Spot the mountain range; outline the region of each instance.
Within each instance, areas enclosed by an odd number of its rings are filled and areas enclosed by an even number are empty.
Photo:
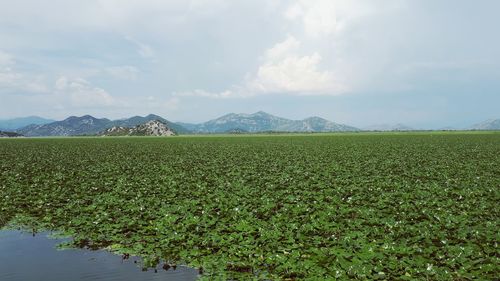
[[[106,118],[96,118],[89,115],[85,115],[80,117],[72,116],[63,120],[41,125],[30,125],[16,130],[16,132],[29,137],[42,136],[62,136],[85,135],[95,135],[109,128],[116,127],[132,127],[146,123],[150,121],[156,120],[160,121],[176,132],[181,133],[187,133],[187,130],[182,127],[159,116],[151,114],[144,117],[136,116],[130,118],[117,120],[110,120]]]
[[[191,123],[173,122],[167,120],[160,116],[152,114],[145,116],[135,116],[128,118],[115,120],[111,120],[106,118],[96,118],[89,115],[85,115],[80,117],[72,116],[60,121],[54,121],[38,117],[16,118],[19,120],[32,118],[39,124],[31,124],[14,130],[10,130],[28,137],[37,136],[60,136],[83,135],[97,135],[108,129],[115,127],[121,127],[129,129],[142,124],[155,120],[159,121],[174,132],[180,134],[213,133],[245,133],[268,132],[334,132],[357,131],[400,131],[413,130],[412,128],[402,124],[390,125],[377,125],[366,127],[362,129],[347,125],[337,123],[318,117],[311,117],[301,120],[292,120],[272,115],[262,111],[251,114],[241,114],[231,113],[206,122],[195,124]],[[500,130],[500,119],[491,119],[468,128],[470,130]],[[7,123],[13,120],[2,120]]]
[[[30,117],[12,118],[14,119],[4,120],[0,120],[0,130],[7,131],[11,131],[24,127],[28,125],[40,125],[50,123],[55,121],[56,120],[42,118],[37,116],[28,116]]]
[[[399,123],[397,124],[379,124],[368,126],[363,128],[363,130],[368,131],[408,131],[415,130],[415,129],[406,125]]]
[[[490,119],[474,125],[469,129],[476,130],[500,130],[500,119]]]
[[[223,133],[236,131],[241,132],[324,132],[351,131],[360,131],[357,128],[342,124],[335,123],[319,117],[312,117],[301,120],[292,120],[275,116],[261,111],[251,114],[238,114],[232,113],[200,124],[182,123],[175,123],[167,120],[157,115],[150,114],[144,117],[136,116],[127,119],[111,120],[104,118],[96,118],[89,115],[85,115],[80,117],[72,116],[64,120],[38,125],[29,125],[16,130],[16,132],[28,137],[41,136],[61,136],[84,135],[95,135],[108,129],[115,127],[117,131],[119,127],[130,128],[151,121],[156,120],[160,121],[175,132],[180,134],[197,133]]]
[[[335,123],[319,117],[311,117],[301,120],[292,120],[272,115],[262,111],[251,114],[241,114],[231,113],[218,118],[199,124],[177,123],[193,133],[223,133],[235,131],[250,132],[250,133],[271,131],[276,132],[325,132],[348,131],[360,131],[356,127]]]

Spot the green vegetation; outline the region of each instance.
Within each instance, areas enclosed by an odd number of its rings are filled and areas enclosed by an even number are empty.
[[[209,278],[301,279],[306,278],[326,279],[339,278],[412,280],[416,279],[443,280],[496,279],[500,274],[500,255],[498,247],[500,223],[500,133],[430,133],[360,134],[321,135],[146,138],[77,138],[0,140],[0,227],[10,223],[37,229],[47,228],[59,230],[74,236],[74,246],[109,249],[125,254],[136,254],[144,257],[146,265],[153,266],[162,261],[203,268],[203,275]]]

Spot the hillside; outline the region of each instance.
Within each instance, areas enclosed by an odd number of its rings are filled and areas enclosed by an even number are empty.
[[[365,127],[363,130],[368,131],[408,131],[415,130],[415,129],[404,124],[398,123],[396,124],[377,124]]]
[[[20,129],[16,131],[26,136],[64,136],[83,135],[87,135],[94,134],[110,126],[110,120],[105,118],[99,119],[89,115],[87,115],[80,117],[72,116],[64,120],[41,125],[30,125],[26,127]]]
[[[97,134],[103,136],[172,136],[176,134],[174,131],[161,121],[157,120],[152,120],[145,123],[137,125],[131,128],[130,127],[114,126],[103,131]]]
[[[13,132],[1,131],[0,132],[0,138],[4,138],[6,137],[10,138],[11,137],[23,137],[23,135]]]
[[[135,116],[127,119],[115,120],[111,120],[104,118],[99,119],[89,115],[82,116],[80,117],[72,116],[64,120],[41,125],[30,125],[17,130],[15,131],[28,137],[36,136],[67,136],[90,135],[94,135],[107,129],[115,127],[124,127],[129,128],[155,120],[157,120],[163,123],[174,131],[183,133],[188,131],[185,128],[156,115],[151,114],[145,117]]]
[[[269,131],[292,132],[324,132],[347,131],[356,131],[360,129],[349,126],[332,122],[322,118],[316,117],[312,117],[301,120],[292,120],[275,116],[261,111],[251,114],[241,114],[231,113],[215,119],[200,124],[178,123],[182,126],[196,133],[222,133],[237,129],[247,132],[264,132]]]
[[[490,119],[485,121],[474,125],[470,127],[470,129],[475,130],[500,130],[500,119]]]
[[[142,124],[147,123],[145,122],[156,120],[161,122],[174,131],[178,133],[185,133],[189,132],[189,130],[178,124],[170,121],[160,116],[152,114],[143,117],[141,116],[134,116],[130,118],[112,121],[112,126],[125,127],[129,128]]]

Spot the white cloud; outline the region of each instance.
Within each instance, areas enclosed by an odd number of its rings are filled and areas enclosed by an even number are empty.
[[[40,93],[47,92],[48,90],[44,83],[43,77],[39,75],[35,76],[34,75],[24,74],[18,71],[14,68],[16,63],[14,56],[10,54],[0,50],[0,91],[17,91],[33,93]]]
[[[17,92],[40,93],[45,93],[49,91],[45,84],[43,76],[34,77],[17,72],[12,69],[8,67],[4,68],[0,67],[0,92],[3,90]]]
[[[300,55],[300,50],[301,42],[294,37],[289,35],[287,39],[282,42],[275,44],[273,47],[266,51],[265,60],[258,68],[255,74],[247,78],[247,87],[253,91],[261,93],[290,93],[302,95],[317,95],[324,94],[333,95],[341,93],[345,91],[345,87],[335,80],[334,73],[330,71],[320,69],[322,58],[320,54],[316,52],[309,55]]]
[[[71,106],[78,107],[101,107],[118,106],[119,104],[116,99],[103,89],[92,85],[89,82],[82,78],[69,78],[65,76],[60,76],[55,83],[55,93],[59,95],[64,100],[68,101]]]
[[[272,61],[282,59],[291,54],[291,53],[295,53],[299,48],[300,46],[300,42],[294,37],[290,35],[289,35],[285,41],[278,43],[274,46],[268,50],[266,52],[266,59]]]
[[[112,77],[124,80],[136,80],[139,73],[139,71],[136,67],[128,65],[124,65],[126,66],[114,66],[105,68],[105,73],[106,73],[112,76]]]
[[[175,96],[186,97],[231,98],[242,98],[275,93],[283,94],[302,95],[337,95],[347,92],[347,87],[335,79],[334,71],[321,70],[322,56],[316,52],[309,55],[301,55],[300,50],[301,42],[294,37],[289,35],[285,40],[276,44],[266,51],[263,57],[263,61],[254,73],[249,73],[244,82],[239,85],[234,85],[225,91],[217,92],[212,92],[201,89],[197,89],[192,91],[174,93]]]
[[[333,77],[333,73],[328,71],[322,71],[318,68],[322,58],[318,53],[306,56],[297,56],[293,55],[277,61],[270,61],[260,66],[254,78],[250,83],[251,86],[260,92],[269,93],[280,93],[285,92],[304,94],[338,94],[342,87],[336,83]]]
[[[309,35],[314,37],[326,35],[335,32],[337,26],[336,9],[335,1],[331,0],[299,0],[288,7],[288,8],[285,12],[285,17],[290,20],[295,21],[299,20],[302,22],[305,32]]]

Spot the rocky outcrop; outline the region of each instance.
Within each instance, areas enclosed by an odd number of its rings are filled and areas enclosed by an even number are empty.
[[[168,125],[163,122],[159,120],[152,120],[145,123],[135,126],[131,128],[119,126],[114,126],[103,131],[98,134],[104,136],[171,136],[176,135],[175,131],[168,127]]]

